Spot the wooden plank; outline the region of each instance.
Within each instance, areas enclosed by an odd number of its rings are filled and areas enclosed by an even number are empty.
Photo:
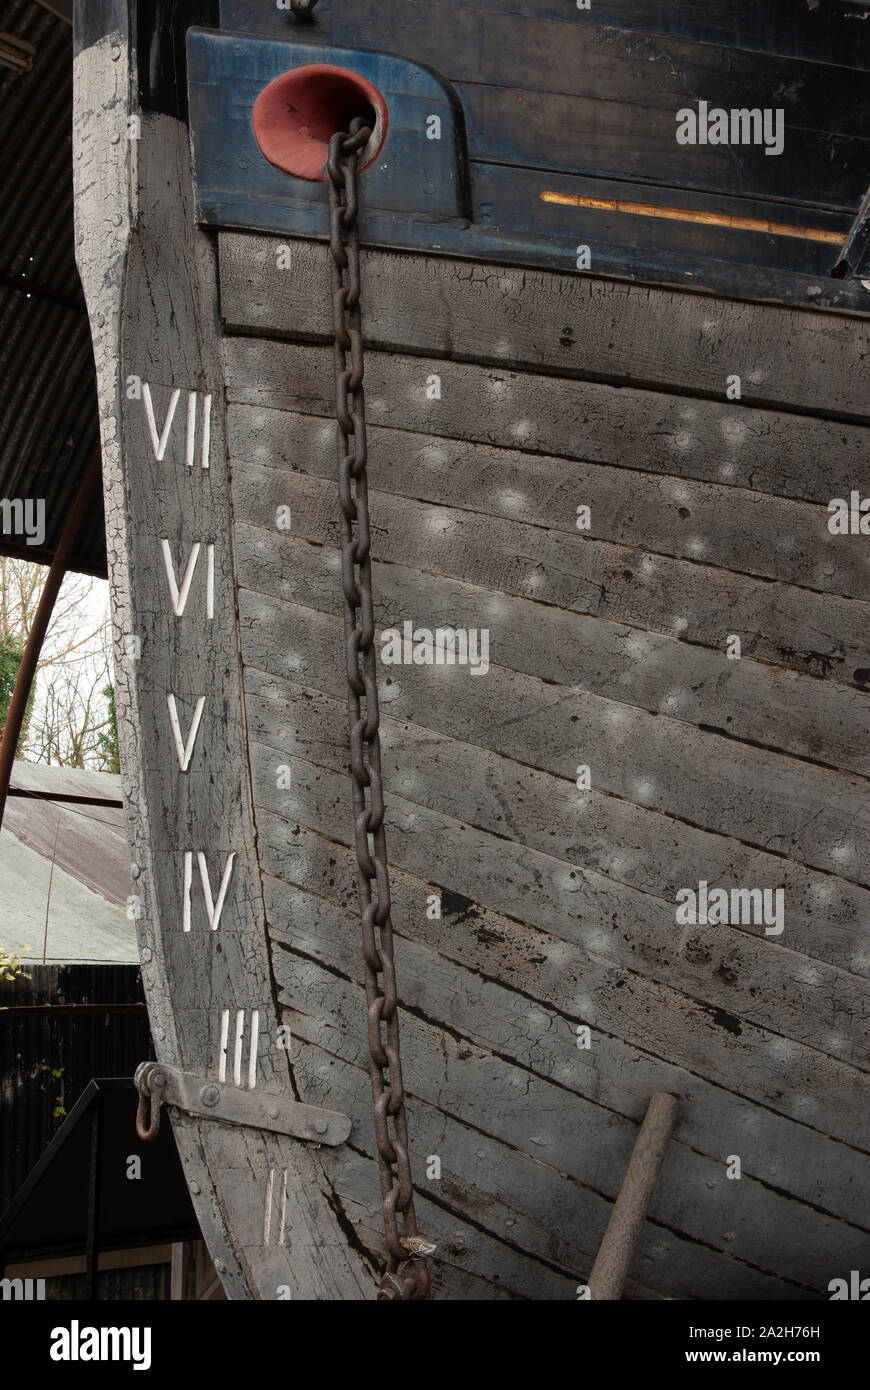
[[[455,84],[465,109],[470,151],[475,159],[538,169],[544,159],[549,170],[646,181],[654,169],[657,182],[668,186],[721,191],[728,195],[778,200],[796,199],[842,210],[856,207],[865,191],[868,148],[864,139],[803,129],[786,130],[786,150],[791,136],[792,158],[766,157],[764,146],[739,146],[739,153],[729,145],[686,146],[676,143],[676,111],[696,103],[686,96],[673,98],[673,109],[666,111],[635,106],[627,101],[459,82]]]
[[[489,633],[489,659],[500,666],[593,694],[830,766],[870,775],[870,695],[838,684],[773,668],[755,660],[751,633],[738,661],[727,657],[729,626],[718,633],[718,651],[687,644],[677,635],[679,618],[673,615],[671,633],[660,634],[552,606],[543,588],[533,556],[524,549],[513,552],[513,565],[527,581],[534,598],[513,598],[501,564],[485,566],[488,523],[483,519],[396,501],[372,492],[371,505],[376,527],[373,555],[378,563],[378,600],[382,626],[420,623],[431,628],[455,625]],[[303,593],[310,583],[311,607],[339,613],[342,595],[329,570],[338,555],[314,550],[309,542],[339,550],[334,485],[250,468],[233,485],[240,583],[251,590],[280,597]],[[445,577],[441,558],[445,535],[457,558],[452,568],[468,582]],[[293,536],[275,530],[276,506],[292,507]],[[551,564],[569,563],[573,541],[553,547]],[[636,557],[642,570],[646,557]]]
[[[611,105],[622,102],[642,108],[644,122],[659,109],[671,117],[670,135],[673,144],[674,112],[702,95],[711,107],[750,108],[766,105],[784,107],[787,133],[814,130],[866,138],[870,113],[870,89],[862,72],[833,72],[818,61],[809,62],[744,51],[737,57],[730,47],[695,43],[675,35],[605,26],[599,11],[594,24],[576,23],[582,16],[565,13],[551,17],[499,5],[450,4],[446,23],[443,0],[383,0],[376,8],[344,5],[340,18],[343,45],[378,50],[389,33],[391,50],[439,69],[451,82],[510,89],[514,95],[535,92],[593,98]],[[575,159],[595,143],[587,128],[575,126]],[[538,167],[550,157],[549,145],[538,148]],[[516,122],[527,120],[527,112],[519,111]],[[656,177],[658,170],[647,169],[645,178]]]
[[[688,1101],[681,1119],[681,1135],[697,1151],[719,1157],[732,1141],[744,1155],[747,1172],[859,1226],[866,1226],[867,1150],[870,1146],[870,1127],[861,1098],[866,1082],[844,1064],[770,1034],[640,976],[630,980],[622,969],[453,892],[442,893],[440,919],[427,912],[433,885],[392,867],[394,919],[400,935],[400,962],[410,941],[456,963],[467,976],[455,1004],[454,1032],[639,1123],[652,1090],[666,1088]],[[318,900],[350,912],[356,900],[352,852],[335,841],[259,809],[258,814],[272,939],[301,951],[303,940],[322,940],[322,930],[304,925],[319,920]],[[404,973],[401,998],[412,1009],[425,1004],[425,984]],[[517,1029],[517,998],[525,999],[531,1023]],[[590,1027],[589,1048],[577,1047],[577,1024]]]
[[[549,238],[575,237],[575,243],[589,243],[591,262],[604,274],[604,264],[599,259],[605,246],[622,247],[624,256],[634,254],[640,275],[623,278],[643,278],[642,267],[682,260],[686,269],[697,271],[706,290],[729,292],[724,277],[728,263],[746,298],[756,297],[733,262],[752,267],[759,277],[768,271],[771,291],[780,273],[829,280],[833,260],[846,240],[854,218],[854,211],[836,211],[658,184],[522,167],[471,161],[472,199],[479,223],[490,229],[523,229],[524,233]],[[660,275],[647,277],[658,283],[688,286],[692,280],[666,279]],[[802,303],[795,280],[789,302]],[[791,232],[771,232],[772,223]]]
[[[862,478],[870,437],[867,428],[711,399],[702,401],[637,388],[548,377],[537,374],[366,350],[367,415],[370,424],[556,457],[644,470],[828,505],[831,498],[842,494],[845,480]],[[231,452],[241,459],[310,471],[290,432],[307,428],[281,411],[335,418],[332,349],[231,337],[223,340],[228,399],[257,408],[247,410],[232,403],[227,417]],[[432,377],[437,376],[440,396],[433,398]],[[426,471],[416,481],[426,483]]]
[[[582,25],[678,36],[694,43],[706,43],[736,48],[735,63],[744,53],[765,53],[865,71],[870,67],[862,10],[846,5],[821,5],[815,11],[789,0],[767,0],[762,9],[755,0],[735,0],[726,8],[712,0],[684,0],[676,7],[671,0],[596,0],[588,11],[580,11],[563,0],[428,0],[427,9],[436,16],[431,26],[449,28],[458,9],[467,7],[487,15],[508,13],[536,20],[561,20],[566,25]],[[370,8],[367,0],[319,0],[315,25],[297,25],[290,32],[294,42],[348,44],[351,25],[360,23]],[[221,0],[222,25],[225,29],[254,31],[274,37],[288,37],[287,14],[270,7],[264,9],[258,0]]]
[[[415,1193],[415,1206],[420,1227],[438,1245],[437,1257],[430,1262],[433,1300],[444,1301],[475,1299],[498,1301],[576,1299],[578,1275],[556,1257],[568,1254],[565,1241],[557,1250],[552,1241],[539,1259],[527,1253],[538,1233],[532,1222],[511,1213],[507,1205],[472,1187],[469,1181],[459,1186],[447,1178],[436,1189],[429,1183]],[[353,1146],[330,1152],[326,1159],[335,1196],[351,1224],[355,1236],[372,1252],[372,1260],[384,1259],[384,1244],[368,1194],[378,1181],[376,1164],[367,1152],[357,1151],[355,1135]],[[323,1051],[300,1046],[300,1084],[316,1096],[335,1077],[346,1083],[357,1078],[354,1070]],[[650,1300],[659,1296],[634,1279],[626,1285],[627,1298]],[[463,1218],[463,1194],[466,1211],[473,1205],[473,1217]],[[363,1119],[355,1128],[362,1137],[365,1123]]]
[[[577,1285],[585,1282],[595,1254],[588,1249],[602,1235],[612,1205],[599,1194],[584,1187],[571,1170],[567,1177],[493,1137],[485,1128],[461,1124],[440,1109],[411,1098],[409,1109],[422,1149],[442,1159],[442,1180],[420,1184],[459,1216],[448,1253],[458,1234],[465,1249],[476,1247],[482,1233],[492,1232],[546,1263],[565,1283],[553,1287],[550,1298],[576,1298]],[[810,1291],[755,1268],[730,1253],[710,1249],[706,1243],[685,1240],[653,1215],[645,1226],[633,1271],[653,1296],[698,1297],[806,1298]],[[340,1047],[338,1058],[326,1047],[311,1045],[312,1034],[318,1043],[324,1029],[306,1014],[288,1010],[285,1017],[301,1038],[296,1047],[301,1085],[319,1070],[348,1097],[348,1107],[358,1120],[354,1140],[371,1152],[360,1101],[360,1071],[343,1060],[348,1048],[331,1030],[328,1038]],[[474,1083],[475,1048],[461,1045],[459,1065],[449,1066],[457,1051],[456,1039],[446,1038],[438,1056],[441,1071],[457,1070],[468,1085]],[[342,997],[341,982],[324,975],[311,981],[313,1006],[328,1004],[344,1018],[353,1017]],[[496,1061],[494,1082],[507,1107],[512,1107],[517,1088]],[[526,1127],[553,1128],[551,1112],[540,1118],[526,1108]],[[566,1147],[587,1151],[574,1128]],[[431,1046],[413,1048],[421,1060],[432,1061]],[[541,1102],[533,1082],[529,1105]],[[636,1126],[626,1126],[627,1134],[636,1136]],[[565,1098],[558,1093],[556,1103],[561,1107]]]
[[[787,948],[722,925],[697,924],[679,930],[673,904],[609,879],[575,859],[573,863],[475,828],[392,791],[387,796],[386,824],[391,861],[412,874],[533,925],[569,943],[784,1036],[870,1070],[870,1008],[865,981],[829,965],[810,961]],[[251,754],[255,804],[346,843],[353,841],[353,821],[342,809],[350,805],[349,779],[289,756],[293,787],[276,790],[276,752],[253,744]]]
[[[414,482],[414,492],[436,494],[424,503],[379,491],[375,502],[378,518],[377,555],[414,564],[425,556],[426,568],[450,578],[497,587],[505,593],[671,636],[722,652],[723,634],[740,634],[744,652],[751,660],[860,685],[870,680],[870,608],[867,604],[776,582],[770,582],[658,553],[654,558],[636,547],[619,545],[462,507],[444,508],[435,475],[431,485]],[[291,505],[291,498],[317,496],[319,488],[328,488],[330,513],[335,511],[334,483],[324,481],[334,470],[331,445],[319,428],[301,428],[289,419],[283,429],[274,428],[285,454],[269,454],[268,467],[250,462],[250,454],[262,455],[263,444],[257,444],[243,461],[241,441],[235,446],[234,489],[237,518],[259,524],[274,524],[278,506]],[[307,512],[300,516],[298,504],[292,508],[294,533],[303,535]],[[291,470],[294,463],[307,470],[303,475]]]
[[[867,890],[683,824],[591,789],[581,794],[573,783],[531,769],[482,749],[385,715],[382,719],[384,776],[387,787],[469,824],[570,861],[578,858],[607,877],[671,901],[679,887],[690,881],[701,863],[710,883],[779,883],[789,910],[783,944],[813,959],[825,960],[855,974],[870,975],[864,928],[870,917],[870,895]],[[251,739],[274,750],[277,761],[286,752],[335,772],[344,772],[348,762],[342,701],[303,686],[249,669],[245,675],[248,724]],[[763,927],[748,925],[742,928],[763,937]]]
[[[861,421],[870,419],[864,366],[870,346],[870,327],[863,320],[755,305],[593,279],[566,266],[564,275],[479,264],[469,265],[429,256],[367,250],[362,256],[364,334],[369,347],[478,361],[589,379],[680,389],[724,399],[728,375],[741,376],[744,400],[751,404],[788,406],[810,413]],[[296,242],[291,271],[278,269],[278,238],[226,233],[219,236],[222,310],[227,331],[330,342],[332,329],[326,250],[319,243]]]
[[[381,684],[382,709],[389,714],[574,781],[579,763],[591,766],[591,781],[599,790],[851,881],[866,884],[869,844],[865,781],[759,749],[738,759],[735,741],[624,706],[551,686],[538,679],[491,666],[485,679],[474,680],[461,668],[402,666],[398,675],[384,675]],[[307,607],[241,591],[239,595],[243,654],[246,664],[338,696],[344,692],[343,641],[339,620]]]
[[[120,747],[143,976],[158,1059],[210,1078],[220,1077],[222,1011],[245,1024],[238,1036],[249,1084],[291,1093],[287,1056],[273,1044],[278,1021],[271,977],[245,753],[231,555],[223,402],[217,338],[216,268],[213,245],[194,223],[187,126],[142,104],[141,140],[126,139],[131,96],[127,5],[104,5],[92,40],[75,58],[75,105],[77,257],[91,321],[99,387]],[[178,1117],[172,1124],[200,1225],[230,1298],[275,1298],[282,1284],[302,1298],[363,1298],[373,1290],[372,1273],[347,1246],[326,1197],[328,1187],[314,1150],[258,1131]],[[190,592],[188,614],[175,616],[160,540],[170,539],[174,565],[197,544],[214,543],[213,618],[207,614],[205,556]],[[183,929],[184,853],[203,852],[217,898],[215,870],[234,854],[221,915],[207,923],[205,889],[194,897],[188,932]],[[174,746],[166,694],[176,692],[186,737],[193,712],[183,697],[197,691],[220,708],[207,727],[210,741],[191,739],[192,760],[186,773]],[[269,1171],[277,1166],[289,1171],[286,1223],[294,1247],[264,1240],[263,1205]],[[210,418],[211,447],[187,467],[184,427],[173,430],[168,404],[173,388],[197,409],[177,413],[200,421],[196,440],[205,441],[204,418]],[[164,447],[154,442],[146,413],[146,384],[165,433]],[[129,157],[136,155],[135,197],[131,206]],[[263,1023],[254,1048],[254,1009]]]
[[[826,509],[749,490],[689,480],[664,478],[636,470],[497,449],[482,444],[460,443],[373,427],[370,436],[372,484],[384,491],[478,514],[481,528],[493,517],[544,527],[569,536],[601,540],[742,574],[864,600],[870,591],[870,561],[864,535],[831,535]],[[310,471],[328,479],[335,475],[334,432],[320,421],[300,417],[286,420],[286,446]],[[578,506],[590,507],[589,527],[578,534]]]
[[[580,1242],[581,1258],[571,1262],[582,1268],[600,1240],[600,1210],[588,1212],[588,1190],[615,1199],[637,1135],[637,1125],[546,1080],[515,1068],[508,1060],[447,1035],[439,1022],[456,971],[433,957],[429,960],[430,998],[441,1010],[423,1019],[408,1012],[403,1018],[402,1045],[409,1073],[421,1081],[412,1087],[415,1143],[423,1154],[436,1153],[460,1190],[464,1176],[518,1213],[535,1216],[549,1231]],[[836,1257],[849,1264],[866,1257],[870,1233],[818,1213],[747,1176],[729,1181],[723,1159],[703,1157],[681,1141],[678,1124],[650,1209],[651,1237],[670,1233],[684,1278],[682,1297],[692,1281],[709,1296],[740,1276],[724,1262],[735,1259],[754,1267],[742,1273],[751,1288],[756,1271],[772,1271],[803,1286],[825,1290]],[[358,1074],[366,1072],[365,1005],[362,989],[343,974],[280,950],[275,956],[280,988],[283,967],[291,966],[295,979],[281,997],[291,1011],[293,1038],[302,1040],[319,1060],[325,1051],[350,1064],[356,1074],[345,1078],[341,1067],[332,1067],[329,1076],[355,1120],[355,1143],[371,1144],[364,1108],[366,1096]],[[475,1163],[482,1135],[491,1140],[485,1160]],[[297,1046],[297,1064],[306,1072],[308,1048]],[[538,1162],[517,1165],[516,1153]],[[353,940],[345,920],[342,935]],[[331,942],[330,921],[322,924]],[[460,1123],[445,1124],[445,1115]]]

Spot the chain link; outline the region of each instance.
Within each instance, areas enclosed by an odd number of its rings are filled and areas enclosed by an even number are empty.
[[[334,337],[342,578],[354,823],[359,885],[374,1125],[379,1166],[388,1261],[377,1295],[379,1300],[422,1299],[428,1295],[430,1282],[425,1256],[436,1248],[417,1232],[400,1055],[398,1008],[384,818],[370,549],[363,353],[361,329],[357,175],[360,155],[372,132],[361,117],[354,119],[348,133],[335,133],[329,147],[330,248]]]

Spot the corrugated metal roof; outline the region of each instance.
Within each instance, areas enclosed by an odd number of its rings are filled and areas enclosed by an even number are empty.
[[[29,960],[41,960],[44,941],[46,962],[134,962],[138,960],[134,922],[127,917],[126,902],[131,891],[129,861],[121,808],[110,806],[77,805],[10,795],[0,836],[0,947],[17,952],[30,945]],[[15,762],[11,787],[35,791],[120,799],[120,778],[113,774]]]
[[[55,548],[83,473],[98,443],[98,409],[90,332],[74,256],[72,169],[72,29],[61,18],[31,0],[0,0],[0,29],[32,43],[36,50],[32,71],[22,74],[0,66],[0,497],[46,500],[46,535],[44,547],[28,546],[23,538],[0,535],[0,551],[47,560]],[[103,576],[106,572],[104,523],[101,505],[74,553],[73,568]]]

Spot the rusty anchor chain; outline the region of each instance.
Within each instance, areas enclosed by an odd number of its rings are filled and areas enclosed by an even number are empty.
[[[372,132],[358,116],[348,131],[332,135],[326,167],[329,183],[331,271],[338,440],[338,472],[341,521],[341,556],[355,843],[358,869],[375,1140],[377,1146],[388,1262],[378,1290],[377,1300],[425,1299],[431,1282],[425,1259],[436,1247],[417,1232],[399,1042],[398,1006],[384,818],[370,549],[363,349],[361,330],[358,212],[358,159]]]

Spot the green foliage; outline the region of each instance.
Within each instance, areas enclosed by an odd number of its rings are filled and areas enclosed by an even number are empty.
[[[0,736],[4,727],[18,671],[24,653],[24,641],[17,634],[0,631]],[[25,739],[32,709],[33,699],[33,690],[31,690],[20,737],[19,746]]]
[[[110,683],[104,687],[102,692],[107,701],[108,721],[108,731],[99,734],[99,744],[104,770],[113,773],[120,773],[118,741],[118,733],[114,686]]]
[[[30,978],[25,971],[20,957],[16,954],[7,952],[0,947],[0,981],[11,981],[22,976],[25,980]],[[25,945],[24,950],[29,951],[30,947]]]

